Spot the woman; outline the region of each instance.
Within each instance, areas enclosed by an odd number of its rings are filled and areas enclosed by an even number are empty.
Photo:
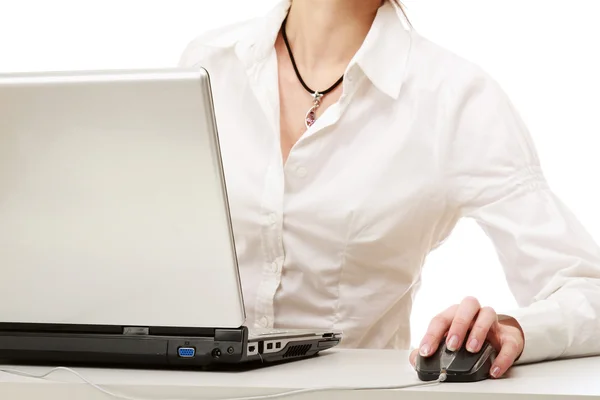
[[[515,361],[527,362],[600,353],[600,251],[584,229],[548,188],[526,128],[498,84],[477,67],[428,41],[410,28],[399,4],[390,0],[285,0],[263,18],[210,32],[192,42],[182,56],[181,67],[204,66],[211,75],[249,323],[264,328],[319,327],[344,330],[346,347],[407,349],[410,343],[409,316],[425,256],[448,236],[460,217],[475,218],[496,246],[512,290],[522,308],[500,316],[471,297],[442,311],[431,323],[418,351],[425,356],[432,354],[443,339],[449,347],[478,351],[486,337],[500,350],[490,374],[500,378]]]

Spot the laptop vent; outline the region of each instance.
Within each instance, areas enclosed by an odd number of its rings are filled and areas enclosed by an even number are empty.
[[[311,344],[305,344],[303,345],[294,345],[289,347],[282,357],[285,358],[300,357],[306,355],[311,348]]]

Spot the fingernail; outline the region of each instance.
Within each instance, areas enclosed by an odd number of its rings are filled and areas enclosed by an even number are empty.
[[[457,350],[458,346],[458,342],[459,340],[457,335],[455,335],[451,337],[447,344],[447,348],[451,351],[453,351]]]
[[[500,368],[498,367],[494,367],[491,372],[492,377],[497,378],[500,372]]]
[[[479,344],[477,339],[471,339],[467,347],[467,350],[473,353],[478,351],[478,344]]]
[[[430,353],[431,349],[429,345],[427,344],[425,344],[421,346],[420,351],[420,355],[423,356],[428,356]]]

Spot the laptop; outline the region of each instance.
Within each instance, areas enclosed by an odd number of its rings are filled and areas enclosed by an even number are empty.
[[[176,367],[204,367],[287,361],[313,356],[340,343],[342,333],[329,330],[264,330],[256,332],[245,326],[245,312],[208,72],[202,68],[190,69],[14,74],[0,75],[0,363],[67,364]]]

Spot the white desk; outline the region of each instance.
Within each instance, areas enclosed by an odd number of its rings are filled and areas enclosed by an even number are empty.
[[[217,399],[268,394],[297,389],[320,387],[362,387],[400,385],[419,382],[415,372],[407,362],[407,352],[356,350],[335,350],[326,352],[315,358],[243,372],[216,372],[113,370],[77,368],[78,372],[91,381],[109,390],[126,396],[144,399]],[[362,399],[377,400],[398,399],[409,400],[462,399],[519,399],[576,399],[600,397],[600,358],[571,359],[533,365],[514,367],[508,378],[467,384],[445,383],[434,386],[393,391],[334,391],[305,393],[285,399]],[[64,370],[50,375],[49,380],[41,380],[0,373],[0,400],[106,400],[111,399]],[[13,368],[35,374],[47,372],[49,368],[31,367],[6,367],[0,368]]]

